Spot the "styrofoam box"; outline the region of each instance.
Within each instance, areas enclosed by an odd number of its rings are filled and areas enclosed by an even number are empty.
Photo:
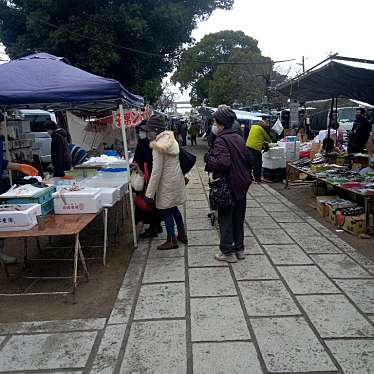
[[[276,157],[269,158],[271,157],[263,157],[263,168],[269,169],[274,170],[272,169],[277,169],[286,168],[286,160],[284,157],[274,158]]]
[[[119,190],[114,188],[103,187],[101,188],[100,188],[102,199],[102,203],[103,207],[110,207],[114,205],[120,198],[119,194]]]
[[[27,230],[33,227],[37,224],[37,216],[42,214],[40,204],[10,204],[6,205],[0,205],[0,231],[8,231]]]
[[[54,208],[55,214],[85,214],[96,213],[100,211],[103,206],[102,201],[102,195],[100,189],[90,188],[85,188],[78,191],[67,191],[61,190],[58,192],[53,194],[54,200]]]
[[[84,180],[79,183],[82,186],[93,188],[100,188],[105,187],[118,189],[119,191],[119,199],[121,199],[125,194],[128,188],[128,184],[121,178],[120,179],[116,178],[107,178],[96,176],[93,177],[84,179]]]
[[[274,158],[272,157],[279,158],[285,157],[285,148],[283,147],[277,146],[279,147],[274,147],[270,148],[267,152],[264,153],[264,157],[266,155],[269,157]]]

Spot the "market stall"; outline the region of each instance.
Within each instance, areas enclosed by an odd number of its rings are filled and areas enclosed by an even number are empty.
[[[330,216],[330,220],[340,226],[344,226],[343,217],[355,217],[356,222],[363,221],[361,231],[371,232],[373,227],[372,219],[374,194],[374,175],[368,166],[374,162],[372,151],[373,133],[369,135],[371,127],[369,121],[361,120],[365,127],[365,140],[368,150],[368,154],[361,154],[366,145],[363,141],[358,152],[351,146],[346,147],[344,134],[338,130],[339,126],[337,115],[337,98],[343,98],[357,100],[365,103],[374,104],[374,61],[345,57],[334,55],[297,77],[277,86],[277,90],[290,98],[291,102],[308,102],[316,100],[331,100],[328,125],[313,140],[305,143],[299,143],[299,148],[296,152],[297,157],[293,160],[287,160],[286,169],[286,187],[290,187],[291,181],[298,180],[295,184],[299,186],[300,176],[302,182],[311,182],[315,185],[317,197],[320,187],[330,186],[335,193],[344,196],[349,202],[341,203],[338,198]],[[298,143],[295,138],[295,150]],[[352,221],[351,218],[344,221]],[[337,215],[340,219],[336,220]]]
[[[23,230],[18,229],[1,233],[0,237],[35,237],[49,235],[76,235],[76,242],[74,256],[73,283],[75,291],[77,258],[79,254],[84,264],[84,258],[79,241],[79,232],[92,221],[95,216],[104,213],[104,262],[106,253],[107,233],[107,210],[117,202],[114,196],[124,190],[130,194],[130,203],[133,232],[134,245],[137,246],[132,189],[128,188],[129,174],[129,156],[124,119],[124,107],[143,107],[143,98],[127,91],[119,82],[94,75],[72,66],[66,59],[43,53],[39,53],[15,60],[0,66],[0,107],[5,114],[10,111],[19,108],[34,108],[57,111],[62,110],[74,110],[95,113],[106,112],[114,110],[118,110],[122,131],[124,160],[121,175],[121,180],[116,187],[106,186],[97,187],[96,193],[85,186],[74,183],[70,186],[62,185],[55,183],[50,184],[55,191],[52,195],[55,214],[42,221],[44,226],[48,228],[48,222],[59,222],[58,234],[53,227],[49,230],[40,228],[38,222],[33,221],[34,226]],[[82,222],[73,231],[67,222],[73,221],[78,222],[81,218]],[[34,201],[43,210],[43,204],[51,204],[52,198],[47,201]],[[88,199],[86,205],[82,203],[83,194]],[[104,201],[109,195],[113,197],[112,201]],[[13,201],[14,206],[25,202],[19,201]],[[90,205],[91,209],[86,208]]]

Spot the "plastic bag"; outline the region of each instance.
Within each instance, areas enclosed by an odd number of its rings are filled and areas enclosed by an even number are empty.
[[[273,124],[272,130],[276,132],[279,135],[281,135],[284,129],[284,128],[279,118],[278,119],[274,125]]]
[[[139,192],[143,191],[144,187],[144,174],[140,171],[134,171],[131,173],[130,180],[131,185],[135,191]]]

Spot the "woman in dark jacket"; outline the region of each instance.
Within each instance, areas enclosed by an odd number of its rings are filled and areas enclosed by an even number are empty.
[[[133,164],[131,166],[132,170],[141,170],[144,174],[145,168],[146,164],[150,176],[152,172],[153,164],[152,150],[150,147],[150,139],[148,139],[147,134],[145,130],[146,121],[142,121],[137,129],[138,133],[138,141],[134,156]],[[136,206],[135,209],[135,215],[136,223],[141,222],[145,224],[149,224],[149,228],[145,230],[146,231],[139,236],[143,238],[153,237],[157,237],[159,233],[163,231],[161,224],[161,214],[159,210],[154,207],[151,211],[145,211]]]
[[[251,168],[248,151],[245,145],[243,137],[239,135],[231,128],[236,118],[235,114],[228,106],[221,106],[213,115],[214,123],[212,131],[218,133],[212,149],[209,153],[205,155],[206,170],[213,173],[213,178],[225,177],[231,189],[234,202],[232,206],[226,209],[218,209],[218,218],[221,236],[220,243],[220,248],[221,252],[214,257],[220,261],[235,262],[239,259],[244,259],[244,223],[246,208],[246,195],[252,181],[250,173]]]
[[[52,121],[47,121],[45,124],[45,128],[47,132],[48,132],[52,139],[51,146],[51,156],[53,167],[54,172],[53,177],[65,177],[65,171],[70,170],[72,165],[72,159],[68,144],[67,138],[67,134],[65,130],[57,127],[56,123]]]

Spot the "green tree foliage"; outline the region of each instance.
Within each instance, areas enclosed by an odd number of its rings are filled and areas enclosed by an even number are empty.
[[[205,19],[217,8],[228,9],[232,6],[234,0],[83,0],[0,0],[0,38],[6,47],[6,51],[12,59],[34,52],[42,51],[66,57],[75,65],[92,72],[117,79],[135,92],[144,94],[151,102],[160,96],[161,82],[164,75],[173,69],[176,60],[185,44],[191,42],[191,33],[198,21]],[[141,54],[133,50],[138,50],[150,52]]]
[[[184,52],[177,70],[173,77],[173,81],[181,84],[182,88],[192,87],[192,103],[199,106],[204,99],[208,99],[209,105],[216,106],[223,103],[231,105],[236,101],[244,105],[262,101],[265,95],[269,95],[267,88],[275,78],[279,79],[280,75],[273,71],[272,59],[262,56],[257,41],[241,32],[227,31],[223,31],[206,36],[194,46]]]

